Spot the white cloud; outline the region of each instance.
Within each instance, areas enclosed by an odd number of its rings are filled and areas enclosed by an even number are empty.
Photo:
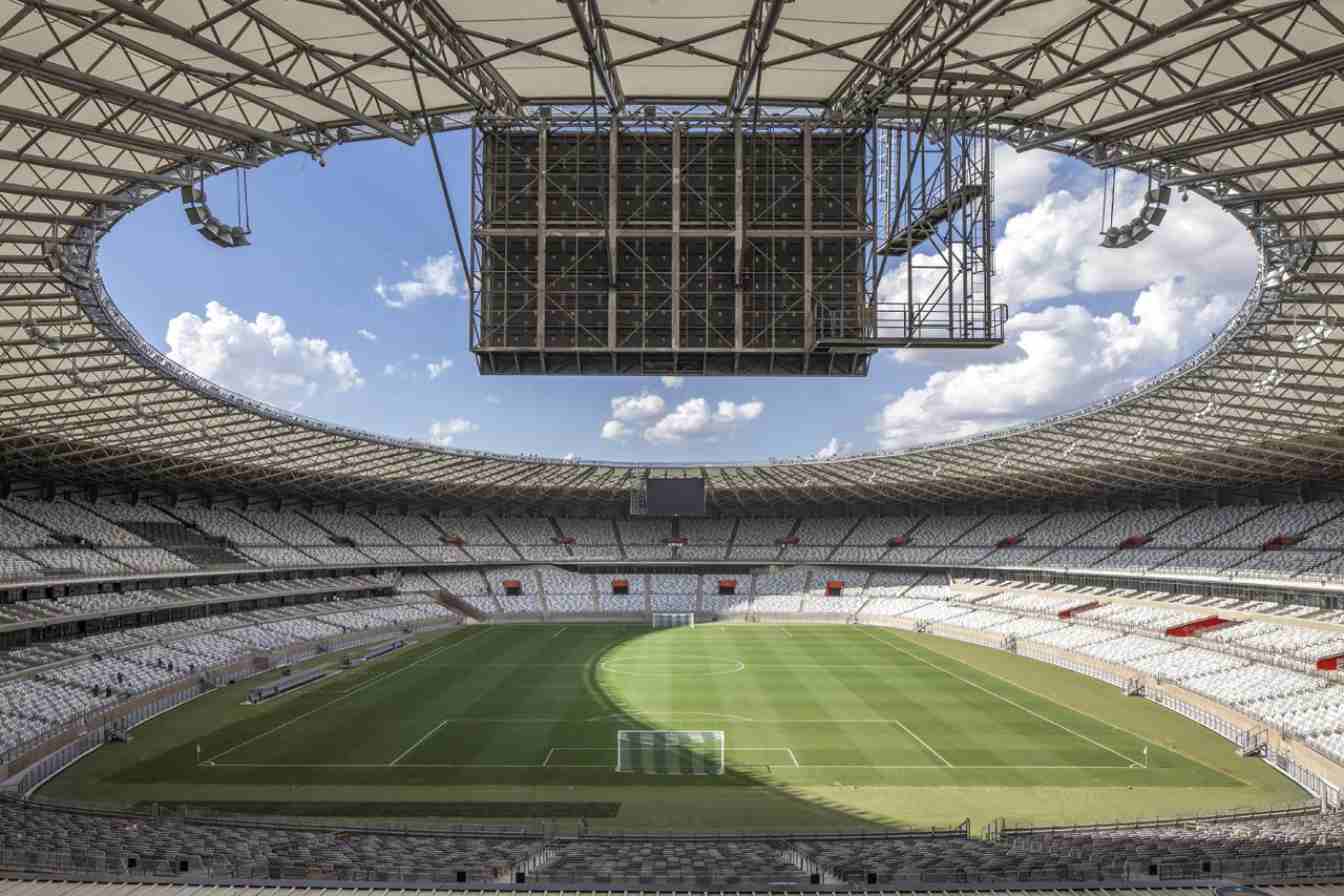
[[[1043,150],[1034,150],[1020,153],[1006,144],[999,144],[994,147],[994,198],[997,209],[1001,211],[1029,205],[1037,201],[1050,187],[1054,167],[1059,158],[1056,154]]]
[[[208,302],[204,319],[191,312],[182,312],[170,320],[165,337],[171,359],[221,385],[265,401],[292,407],[325,390],[343,392],[363,385],[364,381],[349,352],[334,350],[325,338],[299,337],[290,332],[283,317],[261,311],[250,322],[219,302]]]
[[[408,278],[389,284],[380,277],[374,287],[374,291],[388,308],[404,308],[426,299],[445,296],[454,297],[463,295],[460,265],[456,257],[449,252],[439,256],[427,257],[424,262],[412,269],[404,262],[409,274]]]
[[[377,335],[367,329],[361,328],[356,331],[357,335],[366,340],[372,342],[377,341]]]
[[[601,438],[608,440],[621,440],[625,438],[631,433],[624,421],[612,419],[605,422],[602,427],[601,432]]]
[[[392,376],[398,374],[401,369],[401,364],[398,362],[389,362],[384,365],[383,370],[383,374],[386,376]]]
[[[689,438],[712,436],[733,431],[739,423],[752,421],[760,417],[766,407],[762,401],[756,400],[740,403],[729,401],[720,401],[711,409],[709,402],[703,398],[693,398],[680,404],[670,413],[662,417],[643,431],[643,436],[647,441],[659,443],[681,442]]]
[[[1194,351],[1230,316],[1238,301],[1222,295],[1205,296],[1191,293],[1170,278],[1145,289],[1136,297],[1131,314],[1115,313],[1098,317],[1077,303],[1016,314],[1008,322],[1003,360],[983,361],[931,374],[922,386],[910,388],[882,408],[874,424],[884,448],[900,448],[969,435],[1069,410],[1129,387]]]
[[[1193,195],[1188,203],[1176,202],[1152,237],[1132,249],[1101,249],[1100,244],[1102,192],[1098,189],[1080,197],[1063,190],[1047,195],[1032,208],[1008,219],[996,251],[995,298],[1015,308],[1030,303],[1083,293],[1102,293],[1140,289],[1169,278],[1179,277],[1186,289],[1195,292],[1245,294],[1254,278],[1255,262],[1250,236],[1234,218],[1206,200]],[[1121,179],[1121,204],[1115,219],[1125,222],[1139,211],[1145,181],[1132,176]]]
[[[479,425],[472,421],[458,417],[443,421],[434,421],[430,428],[430,439],[433,443],[446,446],[454,442],[455,437],[476,432],[480,429]]]
[[[662,413],[665,407],[665,402],[660,396],[645,393],[638,396],[618,396],[611,399],[612,417],[617,420],[637,420],[650,418]]]
[[[499,396],[492,393],[485,395],[485,402],[492,405],[500,405],[504,402]]]
[[[446,357],[436,361],[431,361],[426,364],[426,368],[428,375],[431,380],[436,379],[454,365],[454,361]]]
[[[816,451],[814,456],[818,459],[829,459],[850,452],[853,447],[851,442],[841,442],[838,437],[833,436],[826,444]]]
[[[662,376],[661,381],[664,387],[669,388],[681,388],[685,383],[685,377],[681,376]]]

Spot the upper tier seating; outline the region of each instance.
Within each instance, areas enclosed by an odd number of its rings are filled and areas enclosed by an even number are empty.
[[[200,530],[214,536],[221,537],[239,545],[280,545],[281,541],[275,536],[227,509],[210,509],[195,507],[178,507],[173,509],[173,514],[186,522],[195,524]]]
[[[92,545],[129,547],[148,546],[147,541],[125,530],[78,504],[66,500],[42,501],[25,501],[18,498],[0,502],[6,509],[31,520],[54,533],[79,538]]]
[[[285,543],[298,546],[329,545],[333,543],[331,536],[301,514],[290,512],[276,512],[249,508],[239,512],[253,523],[277,536]]]
[[[1106,547],[1113,548],[1129,536],[1150,534],[1184,514],[1186,510],[1179,508],[1150,508],[1152,509],[1133,510],[1122,512],[1076,539],[1073,544],[1077,546]]]
[[[51,532],[32,522],[16,514],[4,509],[4,503],[0,501],[0,545],[19,548],[55,544],[56,540]]]
[[[672,526],[670,520],[623,520],[616,523],[620,541],[624,546],[641,545],[653,545],[666,546],[673,536]]]
[[[1258,550],[1267,541],[1280,535],[1304,536],[1304,545],[1323,547],[1330,545],[1316,544],[1318,537],[1316,533],[1308,531],[1327,521],[1344,514],[1344,501],[1330,500],[1297,504],[1286,504],[1268,508],[1262,513],[1210,540],[1203,546],[1211,548],[1240,548]]]
[[[338,513],[313,511],[307,514],[308,518],[334,536],[349,538],[358,545],[389,545],[397,543],[393,537],[369,520],[355,513]]]
[[[1154,533],[1151,548],[1188,547],[1201,545],[1252,517],[1264,512],[1260,506],[1239,506],[1235,507],[1216,507],[1196,509]]]
[[[1038,513],[1022,513],[1018,514],[991,515],[959,537],[952,545],[985,546],[993,546],[1003,539],[1022,536],[1035,544],[1036,538],[1024,535],[1042,522],[1046,515]]]
[[[552,546],[557,536],[556,532],[549,519],[532,517],[494,517],[493,521],[510,543],[517,545]]]
[[[795,521],[790,518],[747,517],[739,519],[733,546],[751,545],[764,546],[774,546],[778,540],[789,535],[794,526]]]
[[[426,517],[414,514],[385,513],[372,516],[370,520],[381,530],[391,536],[395,543],[410,547],[415,546],[442,545],[444,536]]]
[[[944,547],[952,544],[962,535],[981,523],[984,517],[973,515],[965,516],[949,516],[927,517],[917,526],[909,537],[912,544],[922,547]],[[901,556],[905,556],[903,548]]]
[[[1086,535],[1108,519],[1116,515],[1116,511],[1100,510],[1062,513],[1049,516],[1038,526],[1031,531],[1030,540],[1031,544],[1057,546],[1066,545],[1076,540],[1082,542],[1087,541]]]
[[[444,517],[436,520],[437,525],[450,537],[461,537],[468,546],[487,545],[501,545],[506,543],[503,534],[485,517],[473,516],[471,517]]]
[[[574,538],[577,543],[584,545],[615,545],[617,541],[613,521],[599,519],[557,518],[556,522],[564,536]]]

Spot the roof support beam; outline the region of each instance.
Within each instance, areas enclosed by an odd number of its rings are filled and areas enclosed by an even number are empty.
[[[178,160],[204,160],[228,167],[244,164],[241,157],[217,151],[190,147],[161,141],[137,135],[122,133],[106,128],[7,106],[0,106],[0,119],[37,129],[65,135],[86,141],[148,154],[160,158]]]
[[[590,69],[611,113],[619,113],[625,105],[625,99],[616,67],[613,63],[609,41],[606,34],[597,0],[565,0],[586,52]]]
[[[232,142],[245,143],[267,142],[301,152],[311,152],[311,147],[280,134],[251,126],[247,123],[220,118],[216,116],[120,83],[71,69],[7,48],[0,46],[0,66],[85,96],[108,98],[160,119],[217,136]]]
[[[10,162],[19,164],[118,180],[147,183],[170,188],[176,188],[192,183],[188,178],[165,174],[138,171],[54,157],[4,150],[0,150],[0,161]]]
[[[442,81],[458,95],[470,101],[480,113],[516,116],[523,112],[521,98],[438,2],[421,3],[410,0],[389,3],[370,0],[346,0],[350,9],[387,39],[400,47],[406,55],[419,61],[428,72]]]
[[[864,57],[867,62],[851,71],[827,100],[827,109],[868,114],[886,103],[891,96],[928,73],[935,60],[949,58],[954,50],[1015,0],[986,0],[982,3],[962,5],[943,2],[909,4]],[[960,10],[941,32],[925,33],[929,27],[935,29],[944,15],[955,10]],[[871,64],[879,66],[883,72],[876,84],[868,86],[874,75]],[[890,62],[903,52],[906,59],[894,68]],[[955,74],[947,73],[945,79],[955,80]]]
[[[741,114],[752,95],[761,72],[766,52],[785,5],[790,0],[754,0],[746,31],[744,35],[728,96],[728,109],[734,115]]]
[[[250,57],[196,34],[165,17],[157,14],[129,0],[97,0],[102,4],[163,34],[202,51],[273,84],[348,118],[362,123],[399,142],[413,143],[413,139],[336,98],[308,88],[282,72],[253,61]]]

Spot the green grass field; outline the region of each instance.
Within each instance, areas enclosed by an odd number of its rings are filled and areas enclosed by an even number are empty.
[[[136,730],[132,744],[106,747],[47,784],[40,795],[108,802],[187,803],[249,813],[406,818],[589,818],[595,826],[636,829],[842,828],[865,824],[924,826],[961,822],[1101,820],[1281,805],[1304,800],[1302,792],[1259,760],[1241,759],[1229,743],[1165,709],[1093,680],[1011,654],[931,637],[855,625],[711,625],[654,631],[643,625],[478,625],[420,643],[399,654],[255,707],[241,704],[247,685],[219,690]],[[727,767],[724,775],[679,774],[705,762],[643,761],[644,772],[615,771],[618,730],[721,730]]]

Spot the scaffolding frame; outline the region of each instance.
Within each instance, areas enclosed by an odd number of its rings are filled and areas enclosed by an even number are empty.
[[[862,376],[885,339],[886,312],[878,300],[882,261],[875,251],[878,215],[891,207],[879,191],[892,177],[881,169],[880,141],[897,130],[888,124],[785,115],[749,119],[648,106],[616,116],[598,114],[596,107],[549,110],[527,119],[481,117],[472,132],[472,259],[478,287],[471,291],[470,347],[483,374],[807,375]],[[957,326],[934,333],[932,299],[925,299],[922,315],[901,337],[928,345],[985,344],[978,316],[970,310],[945,309],[941,316]],[[974,244],[988,246],[989,231]]]

